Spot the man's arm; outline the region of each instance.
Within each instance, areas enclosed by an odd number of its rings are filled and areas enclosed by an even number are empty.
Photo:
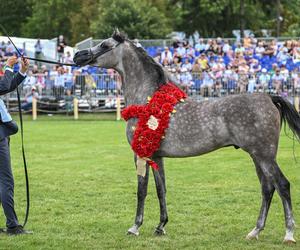
[[[16,89],[22,82],[25,78],[26,76],[21,74],[19,71],[15,76],[12,70],[6,69],[5,72],[3,80],[0,81],[0,95],[3,95],[8,93]]]
[[[13,73],[13,69],[12,68],[15,63],[17,63],[17,59],[16,57],[12,57],[8,59],[6,68],[3,80],[0,81],[0,95],[3,95],[8,93],[14,90],[22,83],[26,76],[26,72],[28,68],[29,64],[27,59],[22,59],[21,63],[21,67],[20,71],[16,74]]]

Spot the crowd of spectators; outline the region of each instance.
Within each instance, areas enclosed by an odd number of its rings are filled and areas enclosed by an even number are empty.
[[[212,39],[205,39],[201,38],[193,45],[186,41],[175,41],[171,46],[163,48],[155,47],[149,47],[145,49],[175,77],[187,92],[199,91],[202,96],[221,95],[222,92],[235,93],[262,91],[267,91],[280,94],[284,94],[291,90],[298,90],[300,86],[300,41],[292,40],[281,42],[274,40],[265,41],[250,37],[246,37],[239,42],[232,42],[222,38]],[[51,68],[37,63],[29,71],[24,86],[25,93],[31,93],[32,88],[36,89],[37,93],[41,95],[45,89],[51,89],[54,95],[63,95],[66,90],[74,90],[76,84],[84,91],[88,89],[97,89],[104,94],[110,94],[115,93],[120,84],[120,80],[114,71],[88,67],[78,68],[65,67],[57,65]],[[9,43],[0,42],[0,77],[4,73],[2,69],[7,58],[15,53],[13,45]],[[72,63],[72,55],[68,52],[64,53],[65,39],[60,35],[57,48],[59,60],[68,63]],[[35,48],[35,57],[40,59],[43,48],[38,39]]]
[[[271,91],[275,93],[282,94],[291,89],[296,89],[300,88],[300,41],[290,40],[279,42],[275,40],[265,41],[259,41],[253,37],[246,37],[239,42],[231,43],[227,40],[221,38],[205,40],[201,37],[193,47],[188,41],[175,41],[172,46],[166,47],[161,51],[153,53],[153,48],[148,52],[152,53],[156,61],[160,63],[170,71],[180,82],[185,89],[201,89],[204,96],[204,90],[208,90],[208,96],[213,91],[219,95],[221,89],[233,92],[238,92]]]

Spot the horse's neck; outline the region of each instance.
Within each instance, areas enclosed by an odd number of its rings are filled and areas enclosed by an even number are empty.
[[[122,75],[123,89],[125,102],[125,106],[136,104],[147,104],[147,96],[152,96],[157,89],[158,84],[157,79],[157,75],[154,69],[147,67],[137,60],[132,60],[129,66],[128,64],[124,66],[124,70],[121,75]]]

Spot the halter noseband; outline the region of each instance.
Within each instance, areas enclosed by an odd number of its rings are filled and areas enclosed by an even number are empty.
[[[88,64],[92,62],[100,56],[114,49],[120,45],[122,43],[120,42],[119,42],[113,46],[112,47],[107,49],[103,51],[100,51],[94,54],[94,52],[93,54],[91,47],[89,50],[90,56],[91,54],[91,58],[88,63]]]

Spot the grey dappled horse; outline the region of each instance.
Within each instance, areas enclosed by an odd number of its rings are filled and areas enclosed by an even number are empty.
[[[285,215],[286,229],[284,241],[290,243],[295,241],[293,237],[295,223],[293,216],[289,182],[281,171],[276,161],[276,157],[281,126],[281,121],[287,122],[296,136],[300,138],[300,117],[292,105],[279,96],[270,96],[266,94],[246,94],[242,95],[234,95],[210,101],[197,102],[189,97],[184,103],[178,103],[176,107],[177,112],[170,120],[169,127],[158,151],[154,154],[153,159],[159,166],[159,171],[153,171],[160,207],[160,222],[154,232],[159,235],[165,233],[164,227],[168,221],[166,202],[165,198],[166,192],[163,157],[185,157],[201,155],[226,146],[234,146],[248,152],[254,162],[262,190],[262,205],[255,228],[247,235],[247,239],[257,239],[260,232],[264,227],[270,205],[274,191],[277,191],[282,200]],[[78,51],[74,57],[74,62],[81,66],[89,64],[107,68],[113,68],[121,75],[126,107],[133,104],[146,104],[148,96],[152,96],[159,86],[167,82],[169,77],[162,67],[158,64],[141,48],[137,47],[122,34],[115,32],[112,37],[103,41],[98,45],[88,50]],[[146,177],[138,176],[137,207],[135,223],[128,231],[129,234],[139,235],[138,229],[143,224],[144,204],[147,191],[149,172],[149,166],[146,166]],[[128,141],[130,144],[134,133],[132,129],[138,119],[129,119],[126,130]]]

